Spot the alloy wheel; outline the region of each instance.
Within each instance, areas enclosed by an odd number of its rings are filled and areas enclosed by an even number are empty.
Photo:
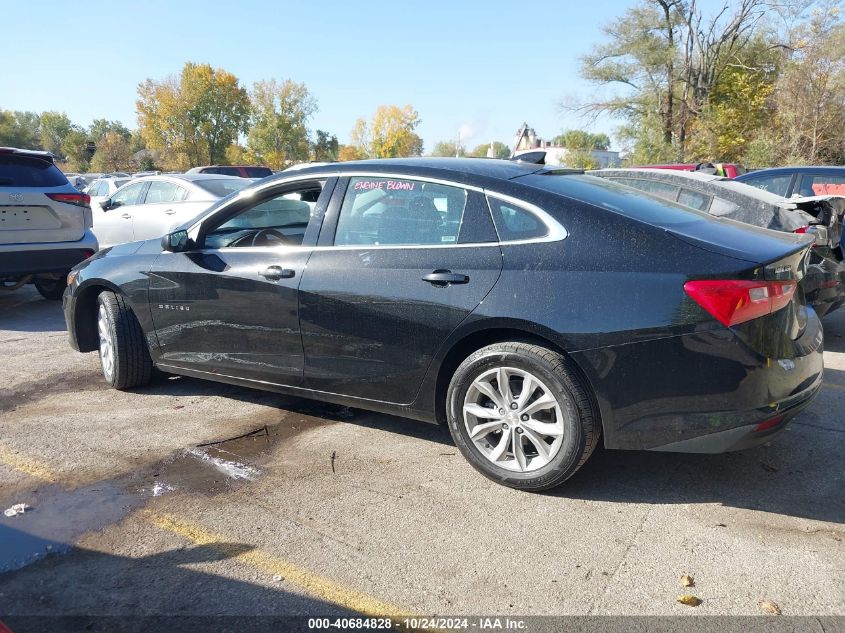
[[[105,378],[109,381],[113,380],[115,361],[115,348],[110,325],[110,320],[104,305],[99,305],[97,324],[98,328],[100,356],[102,368]]]
[[[545,384],[536,376],[524,370],[513,367],[498,367],[480,374],[472,383],[465,396],[463,408],[464,424],[469,437],[482,455],[496,466],[508,470],[519,472],[530,472],[538,470],[550,462],[560,450],[564,432],[563,411],[558,400]]]

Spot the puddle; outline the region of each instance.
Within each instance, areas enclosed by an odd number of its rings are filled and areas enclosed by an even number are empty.
[[[334,421],[290,412],[286,416],[291,420],[259,428],[247,434],[226,440],[204,443],[178,451],[163,460],[130,473],[72,490],[55,483],[5,501],[4,508],[15,503],[25,503],[33,507],[23,514],[8,518],[0,516],[0,573],[15,570],[37,561],[50,554],[67,552],[80,536],[118,522],[153,498],[176,492],[209,496],[235,490],[258,479],[264,471],[263,464],[270,453],[285,441],[306,430],[330,424]]]

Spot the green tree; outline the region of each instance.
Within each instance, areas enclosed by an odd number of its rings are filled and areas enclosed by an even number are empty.
[[[62,149],[62,144],[66,137],[73,131],[82,131],[79,127],[74,125],[65,113],[53,111],[41,112],[39,119],[40,124],[39,127],[41,145],[43,149],[59,157],[63,156]]]
[[[110,172],[127,170],[133,168],[132,157],[128,141],[120,133],[112,131],[105,134],[97,145],[97,148],[91,161],[91,167],[94,171],[101,172]]]
[[[88,149],[88,135],[83,131],[77,129],[72,131],[66,135],[62,142],[61,149],[62,154],[66,159],[68,168],[73,171],[80,172],[85,172],[89,170],[90,164],[90,157]]]
[[[147,149],[159,151],[167,167],[182,168],[204,164],[224,162],[227,148],[237,139],[239,134],[246,131],[251,110],[249,96],[234,75],[222,69],[215,69],[207,64],[196,64],[187,62],[179,77],[169,77],[161,81],[147,80],[138,86],[138,99],[136,103],[139,127]]]
[[[339,144],[336,135],[331,135],[327,132],[322,130],[317,130],[315,134],[315,141],[313,146],[314,160],[321,162],[333,162],[338,160]]]
[[[497,141],[492,141],[494,157],[500,159],[508,159],[511,155],[511,148],[504,143]],[[477,146],[467,155],[477,157],[487,157],[491,145],[486,143]]]
[[[255,82],[252,93],[252,127],[249,131],[247,147],[258,156],[261,162],[275,168],[283,168],[289,163],[307,161],[310,153],[309,131],[306,123],[317,110],[317,103],[304,84],[287,79],[280,83],[275,80]]]
[[[96,143],[105,136],[108,132],[115,132],[124,137],[128,142],[132,135],[128,128],[119,121],[102,118],[103,119],[95,119],[90,126],[88,131],[89,139]]]
[[[553,144],[572,150],[608,150],[610,146],[610,139],[606,134],[602,133],[595,134],[584,130],[567,130],[553,139]]]
[[[430,155],[437,157],[449,157],[464,156],[465,152],[464,148],[453,141],[441,141],[436,143]]]
[[[42,149],[40,137],[40,126],[38,114],[33,112],[13,111],[0,110],[0,146],[4,146],[37,150]]]
[[[423,141],[414,131],[421,121],[418,114],[410,104],[402,107],[394,105],[383,105],[378,107],[369,123],[364,119],[358,119],[351,133],[351,142],[361,155],[370,158],[384,158],[420,156],[423,150]]]

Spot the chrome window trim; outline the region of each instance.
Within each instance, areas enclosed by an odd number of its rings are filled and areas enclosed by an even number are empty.
[[[324,172],[312,174],[298,174],[289,178],[275,180],[248,191],[241,190],[226,206],[242,202],[246,199],[256,197],[266,190],[302,182],[349,177],[390,178],[412,180],[461,188],[468,191],[478,192],[487,197],[492,197],[524,209],[537,216],[550,231],[546,236],[521,240],[499,240],[492,242],[484,242],[463,244],[449,243],[444,244],[372,245],[315,246],[311,247],[295,246],[251,247],[225,247],[218,250],[245,252],[265,252],[269,250],[275,252],[282,248],[316,251],[333,250],[378,250],[460,248],[518,245],[562,241],[568,237],[568,231],[546,211],[536,205],[499,192],[454,181],[425,176],[410,176],[405,174],[363,171],[354,171]],[[196,238],[200,224],[209,216],[205,215],[187,230],[191,238]],[[215,210],[214,213],[221,211],[222,207]]]

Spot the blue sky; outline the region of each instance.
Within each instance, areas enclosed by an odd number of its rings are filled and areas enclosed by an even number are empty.
[[[428,152],[437,140],[454,139],[461,127],[469,147],[497,139],[510,144],[517,127],[525,120],[547,139],[568,127],[581,127],[611,133],[615,124],[605,120],[591,126],[573,114],[562,113],[558,104],[566,96],[588,96],[596,90],[578,77],[579,57],[602,38],[601,25],[621,15],[634,1],[527,3],[498,1],[338,2],[169,1],[68,3],[50,0],[4,3],[3,70],[0,79],[0,108],[16,110],[57,110],[66,112],[73,121],[87,126],[95,118],[119,119],[132,129],[136,126],[135,101],[137,84],[147,78],[160,79],[179,71],[185,61],[208,63],[235,73],[246,86],[259,79],[289,78],[306,83],[320,107],[310,127],[329,130],[345,143],[357,117],[369,117],[379,104],[413,104],[423,120],[418,129]]]

